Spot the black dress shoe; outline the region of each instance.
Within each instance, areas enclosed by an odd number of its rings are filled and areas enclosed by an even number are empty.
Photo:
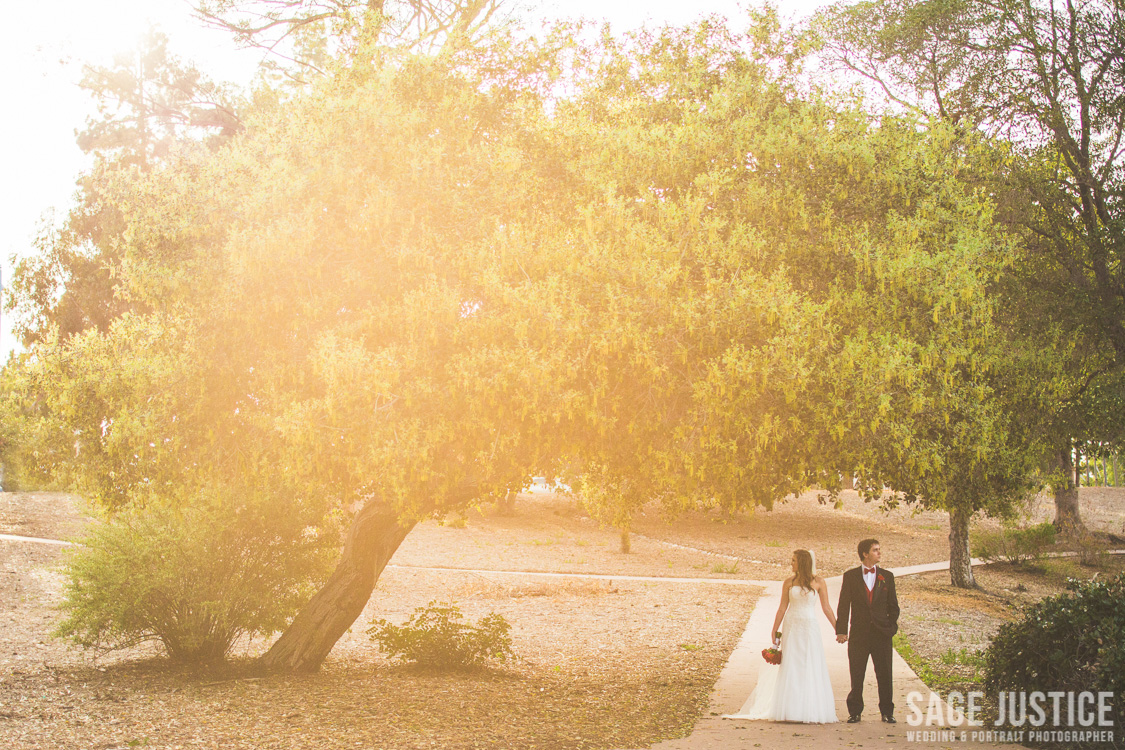
[[[897,722],[893,715],[887,714],[881,716],[884,723],[896,724]]]
[[[848,719],[847,718],[847,723],[851,724],[852,723],[856,723],[860,722],[861,717],[858,713],[853,715],[850,715]]]

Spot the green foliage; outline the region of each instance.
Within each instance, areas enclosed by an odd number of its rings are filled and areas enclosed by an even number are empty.
[[[1004,157],[990,170],[981,170],[970,180],[987,186],[995,201],[995,223],[1008,228],[1018,241],[1013,255],[989,287],[1001,313],[996,321],[1012,340],[1011,352],[1022,374],[1005,382],[1006,410],[1047,448],[1040,453],[1051,484],[1061,496],[1071,487],[1072,468],[1058,458],[1071,450],[1073,441],[1118,445],[1125,439],[1123,361],[1125,357],[1125,289],[1121,259],[1125,238],[1120,190],[1123,162],[1118,146],[1125,134],[1125,118],[1121,118],[1123,72],[1108,61],[1118,59],[1125,44],[1122,5],[1096,0],[1062,3],[997,0],[990,2],[946,2],[942,0],[867,0],[855,3],[842,1],[820,11],[813,24],[824,60],[872,85],[874,99],[914,114],[925,128],[938,121],[991,136]],[[1082,523],[1063,498],[1058,511],[1063,524]]]
[[[983,653],[980,651],[971,651],[964,647],[958,650],[951,648],[947,649],[940,657],[942,664],[949,665],[959,665],[970,666],[976,668],[983,666],[984,662]]]
[[[93,167],[79,178],[76,204],[58,227],[46,221],[35,242],[35,252],[14,260],[14,272],[5,289],[4,313],[13,317],[13,332],[27,345],[50,339],[52,330],[63,341],[91,327],[105,332],[113,321],[128,311],[146,307],[129,297],[124,280],[124,237],[128,224],[113,193],[116,182],[135,171],[147,171],[168,163],[176,153],[221,145],[242,128],[237,112],[242,104],[229,88],[209,81],[199,70],[170,54],[166,35],[150,28],[133,53],[118,56],[110,67],[87,65],[80,86],[95,98],[98,112],[76,136],[82,151],[97,156]]]
[[[1051,522],[1044,522],[1036,525],[1022,527],[1004,523],[999,531],[978,531],[973,539],[973,556],[989,561],[1002,561],[1018,565],[1031,561],[1037,560],[1056,543],[1056,528]]]
[[[1085,566],[1099,568],[1104,567],[1109,545],[1094,533],[1087,530],[1082,530],[1072,539],[1072,543],[1077,549],[1079,563]]]
[[[222,661],[239,636],[270,633],[282,628],[325,576],[335,540],[319,540],[284,511],[267,513],[234,503],[179,511],[161,505],[126,511],[96,525],[67,557],[64,569],[67,580],[62,608],[66,615],[55,633],[85,647],[106,650],[125,648],[146,641],[159,641],[173,661],[203,663]]]
[[[935,674],[930,664],[916,652],[903,631],[899,630],[893,637],[893,645],[896,650],[911,667],[925,684],[932,688],[938,688],[940,683],[939,677]]]
[[[474,625],[464,622],[460,609],[452,604],[433,602],[416,610],[402,627],[384,620],[376,620],[367,632],[371,637],[385,651],[394,656],[426,666],[445,669],[461,669],[477,666],[489,660],[505,661],[513,656],[509,623],[500,615],[493,612]]]
[[[993,695],[999,691],[1111,691],[1118,697],[1125,691],[1125,572],[1107,580],[1067,581],[1068,592],[1043,599],[1027,607],[1019,620],[1003,624],[985,653],[985,687]],[[1115,733],[1121,731],[1125,713],[1125,707],[1118,701],[1114,707]]]

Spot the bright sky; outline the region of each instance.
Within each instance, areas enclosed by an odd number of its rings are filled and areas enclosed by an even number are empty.
[[[0,120],[3,183],[0,187],[0,256],[5,284],[11,276],[10,256],[30,253],[39,222],[53,209],[58,218],[65,215],[85,158],[74,143],[74,133],[94,110],[89,96],[77,88],[84,61],[108,65],[115,52],[131,49],[149,23],[154,23],[170,37],[170,52],[195,63],[215,79],[248,83],[261,52],[235,50],[227,34],[203,28],[192,17],[188,0],[35,0],[10,4],[0,35],[0,69],[5,70],[6,114]],[[576,17],[605,18],[618,28],[665,23],[684,23],[716,12],[739,24],[741,2],[726,0],[539,0],[534,15],[546,18]],[[781,6],[787,16],[802,15],[823,4],[825,0],[790,0]],[[0,329],[0,362],[16,345],[6,319]]]

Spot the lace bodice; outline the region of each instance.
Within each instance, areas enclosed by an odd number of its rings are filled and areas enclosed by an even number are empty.
[[[796,584],[790,587],[789,598],[789,604],[785,616],[785,620],[808,619],[816,620],[818,593],[814,590],[808,590]]]

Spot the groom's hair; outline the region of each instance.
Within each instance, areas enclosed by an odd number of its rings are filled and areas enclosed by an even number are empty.
[[[866,555],[870,551],[871,547],[879,543],[877,539],[870,538],[859,541],[858,548],[858,552],[861,562]]]

